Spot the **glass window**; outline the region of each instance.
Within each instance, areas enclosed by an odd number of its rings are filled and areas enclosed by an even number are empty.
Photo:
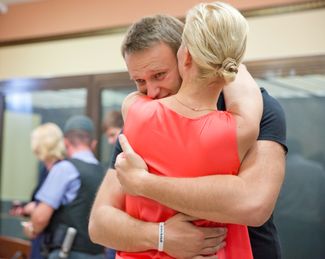
[[[274,96],[279,100],[286,114],[287,130],[287,143],[289,150],[287,155],[285,179],[278,199],[274,213],[274,221],[277,227],[281,244],[283,258],[323,258],[325,254],[324,242],[325,236],[325,204],[323,200],[325,196],[325,118],[324,114],[325,108],[325,75],[307,75],[305,76],[275,77],[264,80],[258,80],[259,85],[264,87]]]
[[[84,114],[86,105],[86,89],[63,89],[65,90],[47,91],[40,91],[9,94],[5,96],[5,106],[3,132],[3,142],[1,170],[1,196],[2,201],[1,230],[1,235],[15,235],[19,237],[23,237],[22,230],[17,218],[10,217],[8,212],[14,200],[26,202],[31,199],[31,195],[38,182],[40,167],[40,163],[32,153],[30,145],[30,136],[33,129],[39,125],[48,122],[54,122],[62,128],[65,122],[70,116],[78,114]]]

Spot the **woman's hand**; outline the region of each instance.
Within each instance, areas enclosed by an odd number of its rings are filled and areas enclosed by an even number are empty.
[[[34,232],[34,228],[33,227],[32,222],[28,221],[29,222],[21,222],[21,223],[23,227],[23,231],[26,236],[30,239],[32,239],[36,238],[37,234]]]
[[[117,172],[117,176],[120,183],[126,193],[133,195],[141,195],[141,184],[142,180],[148,173],[148,169],[146,164],[144,160],[136,153],[135,153],[124,134],[119,135],[119,139],[123,152],[124,153],[119,154],[116,160],[115,167]]]

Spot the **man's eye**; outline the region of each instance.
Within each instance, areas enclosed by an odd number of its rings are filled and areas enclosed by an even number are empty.
[[[139,85],[143,85],[145,82],[145,80],[141,79],[136,79],[135,82]]]
[[[166,72],[161,72],[156,74],[155,74],[154,78],[157,79],[161,79],[165,76]]]

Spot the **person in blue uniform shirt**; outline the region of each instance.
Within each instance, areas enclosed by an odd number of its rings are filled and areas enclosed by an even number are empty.
[[[48,176],[44,183],[36,195],[36,199],[38,204],[31,215],[31,221],[25,225],[24,232],[28,237],[33,238],[39,233],[44,232],[44,236],[43,247],[46,248],[46,252],[49,259],[57,258],[65,236],[68,227],[72,227],[76,229],[77,233],[69,254],[70,259],[79,258],[77,259],[87,258],[100,259],[104,258],[104,248],[91,242],[89,238],[87,225],[91,206],[98,187],[103,177],[103,169],[94,155],[93,151],[96,145],[94,138],[94,127],[92,122],[87,116],[73,116],[65,123],[64,130],[64,141],[68,158],[57,163],[51,168]]]

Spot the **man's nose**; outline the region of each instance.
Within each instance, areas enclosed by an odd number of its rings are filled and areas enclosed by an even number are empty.
[[[160,89],[157,85],[153,84],[148,84],[147,87],[147,94],[150,98],[155,99],[159,96],[160,90]]]

